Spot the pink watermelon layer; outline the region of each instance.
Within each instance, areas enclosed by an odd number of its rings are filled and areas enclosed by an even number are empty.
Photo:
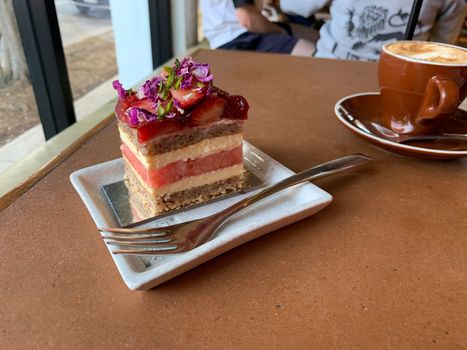
[[[173,183],[182,179],[194,176],[243,163],[242,145],[229,150],[216,153],[200,158],[184,161],[180,160],[169,164],[164,167],[156,169],[147,169],[133,153],[124,142],[121,146],[122,153],[133,168],[145,182],[149,187],[156,188]]]

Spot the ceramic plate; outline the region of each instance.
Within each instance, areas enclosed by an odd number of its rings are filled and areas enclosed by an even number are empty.
[[[406,156],[429,159],[447,159],[465,157],[467,156],[467,141],[428,141],[412,143],[408,144],[398,143],[386,138],[381,134],[376,134],[364,126],[373,123],[379,123],[382,112],[382,108],[380,98],[380,94],[376,92],[368,92],[347,96],[338,101],[335,106],[335,113],[341,123],[354,133],[361,138],[374,144],[383,149]],[[465,111],[458,109],[455,117],[445,123],[442,131],[448,133],[467,134],[467,120]]]
[[[188,252],[170,255],[156,255],[151,257],[128,255],[117,255],[110,253],[126,285],[133,290],[144,290],[154,287],[235,247],[316,213],[332,201],[332,196],[309,182],[286,190],[238,213],[222,226],[210,241]],[[123,159],[117,159],[76,171],[69,177],[91,215],[97,227],[119,227],[118,222],[103,190],[103,186],[120,181],[124,178]],[[244,165],[267,186],[295,173],[248,143],[244,141]],[[206,216],[220,210],[253,193],[233,195],[232,196],[167,216],[151,224],[160,225],[178,223]]]

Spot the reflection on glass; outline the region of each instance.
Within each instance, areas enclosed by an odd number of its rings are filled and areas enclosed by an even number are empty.
[[[78,120],[91,114],[115,96],[110,83],[117,76],[113,33],[108,0],[54,0],[55,4],[74,102],[75,114]],[[4,171],[45,144],[45,140],[24,56],[23,46],[18,32],[12,0],[0,1],[0,172]]]
[[[55,2],[61,35],[74,102],[76,116],[78,120],[87,116],[114,97],[114,93],[111,87],[110,81],[116,79],[117,69],[115,56],[114,39],[109,4],[108,0],[82,0],[78,1],[56,0]]]

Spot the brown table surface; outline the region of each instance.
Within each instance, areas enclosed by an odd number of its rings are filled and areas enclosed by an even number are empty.
[[[353,93],[377,90],[376,64],[300,58],[286,56],[205,50],[197,52],[194,58],[212,64],[217,85],[233,93],[243,94],[250,101],[251,111],[245,137],[250,142],[294,171],[300,171],[314,164],[356,152],[368,153],[375,161],[364,169],[321,180],[317,184],[334,196],[334,202],[320,213],[236,248],[150,291],[132,293],[124,284],[85,207],[70,183],[69,176],[74,170],[119,157],[119,143],[115,122],[104,128],[0,214],[0,347],[5,349],[84,348],[137,348],[141,349],[232,348],[419,348],[467,348],[467,159],[450,161],[431,161],[406,158],[385,152],[357,138],[340,124],[333,113],[334,104],[342,97]]]

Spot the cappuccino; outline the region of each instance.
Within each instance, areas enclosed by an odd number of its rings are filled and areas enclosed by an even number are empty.
[[[384,49],[389,53],[390,53],[418,60],[436,63],[445,64],[463,65],[467,64],[467,49],[463,49],[463,48],[431,42],[403,41],[386,45]]]

